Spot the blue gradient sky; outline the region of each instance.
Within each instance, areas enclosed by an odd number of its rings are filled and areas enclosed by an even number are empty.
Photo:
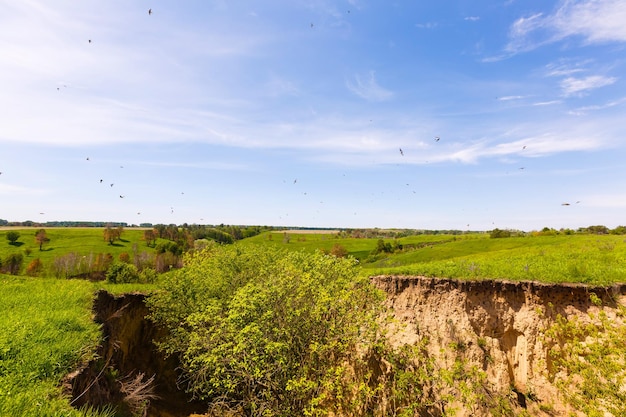
[[[0,2],[0,218],[13,221],[84,220],[165,223],[250,224],[319,227],[359,227],[491,230],[497,228],[533,229],[626,224],[626,4],[625,0],[388,2],[357,0],[233,2],[225,1],[6,1]]]

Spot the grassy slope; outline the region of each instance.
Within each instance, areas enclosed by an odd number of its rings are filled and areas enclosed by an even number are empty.
[[[269,232],[241,242],[241,244],[269,244],[293,250],[312,251],[318,249],[329,249],[337,243],[345,247],[350,255],[360,259],[364,274],[371,275],[385,274],[408,275],[421,275],[453,278],[531,280],[550,282],[579,282],[602,285],[626,281],[626,241],[624,236],[608,235],[578,235],[534,236],[491,239],[487,234],[449,235],[421,235],[397,239],[399,244],[406,245],[424,245],[423,247],[392,254],[383,254],[373,258],[368,256],[376,246],[378,239],[335,238],[331,235],[291,234],[288,244],[282,234],[274,233],[269,241]],[[392,243],[392,238],[384,241]]]
[[[98,340],[98,327],[92,322],[90,313],[94,286],[86,281],[72,281],[48,279],[37,279],[0,275],[0,351],[0,416],[77,416],[82,415],[71,408],[67,400],[61,396],[59,382],[78,362],[81,356],[90,354]]]

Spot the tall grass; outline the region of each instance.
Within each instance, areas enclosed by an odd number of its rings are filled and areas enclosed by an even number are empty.
[[[78,363],[81,358],[92,354],[99,337],[98,327],[91,320],[91,308],[94,286],[89,282],[46,279],[37,279],[0,275],[0,416],[52,416],[96,416],[97,414],[88,410],[78,411],[73,409],[62,393],[59,381]]]

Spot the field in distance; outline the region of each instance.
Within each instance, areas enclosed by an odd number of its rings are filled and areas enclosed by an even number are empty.
[[[309,251],[320,250],[331,252],[338,246],[344,249],[346,254],[358,259],[364,275],[418,275],[449,278],[482,279],[533,280],[547,282],[566,282],[605,285],[626,281],[626,238],[622,235],[573,234],[569,235],[531,235],[503,238],[491,238],[488,233],[452,234],[424,234],[395,238],[361,238],[347,237],[342,233],[291,233],[285,232],[264,233],[238,243],[270,245],[289,249]]]

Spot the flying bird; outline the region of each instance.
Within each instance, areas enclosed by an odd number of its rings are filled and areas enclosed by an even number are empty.
[[[148,10],[148,14],[151,15],[152,13],[152,9],[151,8]]]
[[[434,138],[437,143],[440,139],[441,138],[437,136]]]
[[[570,206],[570,203],[563,203],[560,205],[565,206]]]
[[[399,148],[399,151],[402,156],[404,156],[404,152],[403,152],[402,148]]]
[[[122,195],[118,196],[121,198],[124,198],[124,196]]]
[[[92,43],[92,40],[90,39],[89,38],[88,43]]]
[[[113,187],[114,183],[112,183],[111,182],[110,187]]]
[[[101,180],[98,182],[102,183],[103,181],[103,179],[99,179]]]

